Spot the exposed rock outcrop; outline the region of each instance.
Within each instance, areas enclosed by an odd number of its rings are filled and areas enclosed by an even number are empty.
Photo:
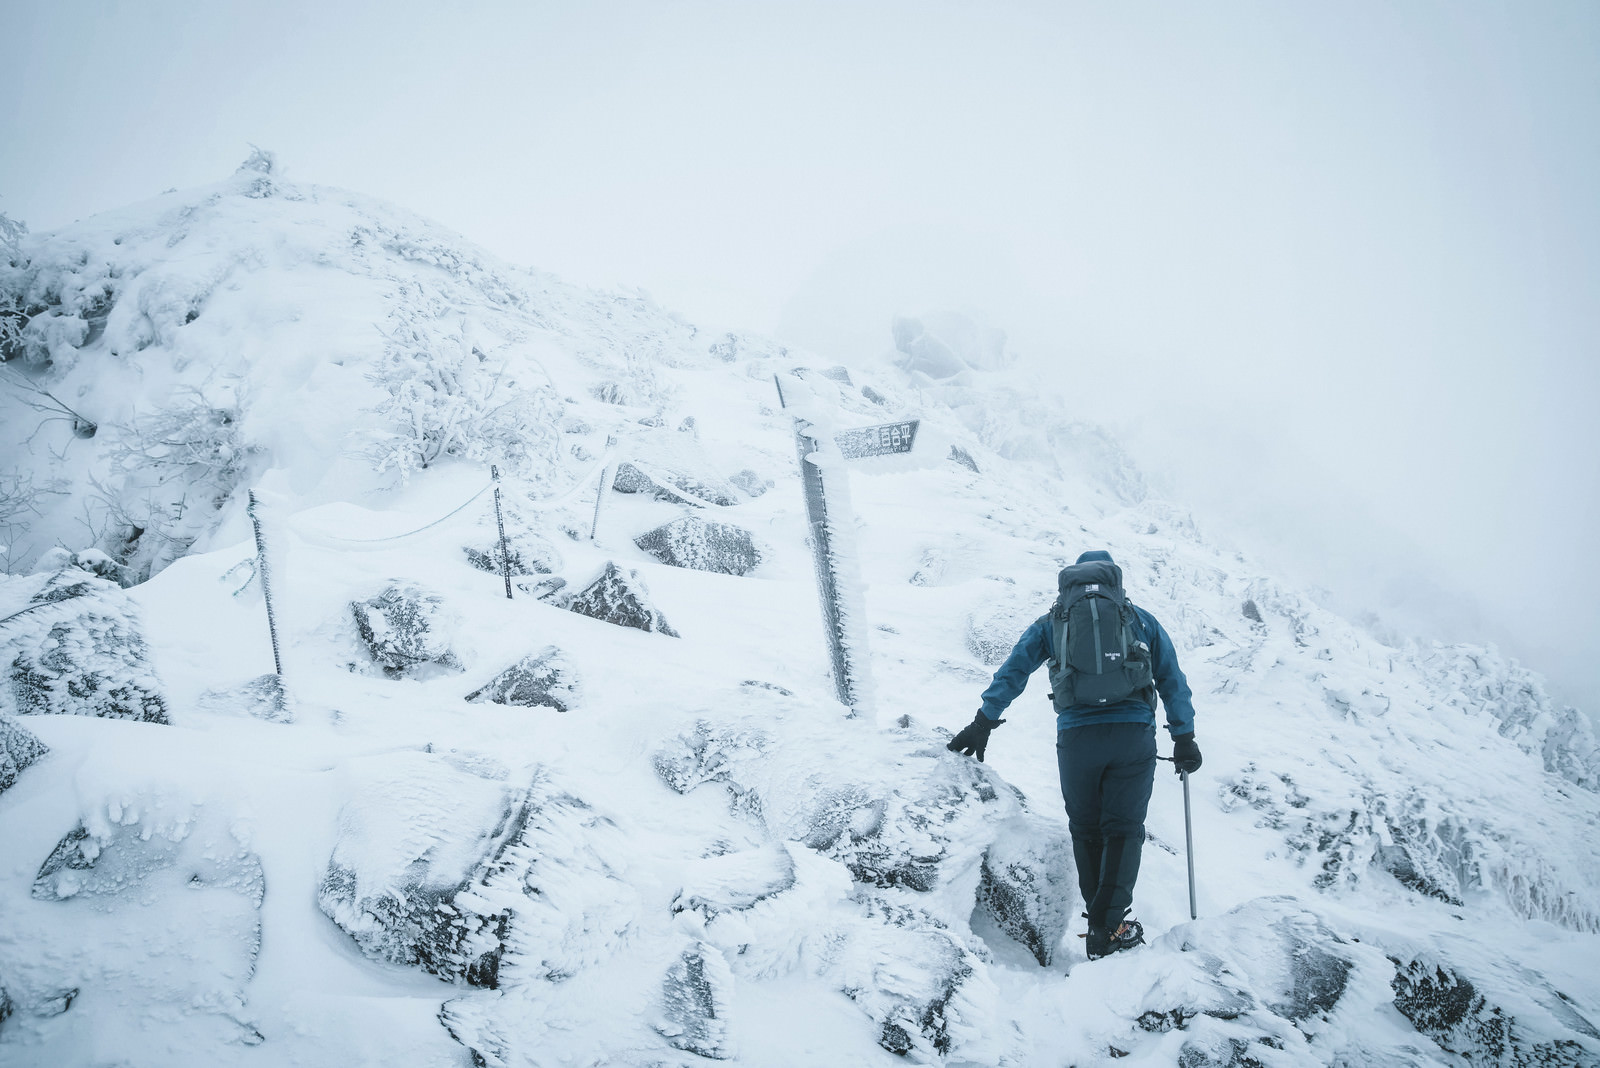
[[[566,606],[570,610],[602,621],[675,637],[679,636],[650,600],[647,588],[636,571],[619,569],[615,563],[608,561],[600,575],[580,592],[571,597]]]
[[[576,685],[565,657],[555,646],[550,646],[539,653],[525,656],[466,697],[468,702],[488,702],[529,707],[549,707],[561,712],[568,711],[576,701]]]

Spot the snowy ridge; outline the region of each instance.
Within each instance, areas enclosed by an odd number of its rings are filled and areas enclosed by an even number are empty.
[[[994,334],[969,329],[941,340],[937,315],[898,330],[915,352],[849,371],[756,337],[704,333],[639,297],[586,292],[498,262],[436,226],[348,193],[288,184],[259,156],[231,179],[36,238],[0,280],[26,320],[0,371],[7,463],[41,493],[8,520],[11,568],[0,583],[0,1060],[8,1064],[804,1065],[808,1064],[1089,1065],[1120,1058],[1197,1065],[1600,1064],[1600,985],[1591,966],[1600,931],[1600,755],[1586,719],[1549,701],[1536,674],[1485,649],[1385,643],[1239,555],[1214,545],[1181,506],[1158,499],[1109,434],[1015,378]],[[1194,690],[1205,765],[1193,780],[1200,919],[1189,921],[1180,793],[1160,772],[1135,906],[1151,944],[1102,962],[1085,963],[1043,679],[1016,702],[982,765],[944,750],[1012,642],[1053,600],[1056,571],[1089,547],[1112,551],[1135,599],[1170,630]],[[793,429],[773,377],[819,431],[921,418],[917,450],[893,462],[852,465],[824,451],[852,645],[876,718],[854,717],[835,700],[819,618]],[[285,667],[277,689],[260,565],[268,565]],[[268,551],[259,560],[242,499],[254,487]],[[499,465],[508,554],[500,546],[488,464]],[[83,416],[46,423],[46,395]]]

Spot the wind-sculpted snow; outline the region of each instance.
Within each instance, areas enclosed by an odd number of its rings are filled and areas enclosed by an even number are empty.
[[[71,567],[45,575],[0,577],[0,664],[5,664],[5,686],[0,688],[0,708],[22,714],[70,714],[167,724],[167,707],[150,659],[137,611],[119,586]]]
[[[33,1045],[57,1014],[89,1015],[76,1026],[122,1037],[145,1030],[152,1018],[184,1019],[222,1043],[253,1045],[263,1040],[247,1001],[263,940],[262,908],[268,888],[261,860],[227,806],[199,804],[170,793],[119,793],[93,803],[47,855],[37,858],[31,893],[7,904],[12,926],[3,963],[7,988],[19,1008],[12,1025]],[[28,1054],[15,1050],[0,1054],[8,1062],[29,1063]],[[130,959],[156,966],[130,969]]]
[[[1030,596],[999,584],[990,584],[987,594],[966,616],[966,649],[980,662],[992,668],[1003,663],[1025,631],[1051,606],[1052,598],[1041,595]]]

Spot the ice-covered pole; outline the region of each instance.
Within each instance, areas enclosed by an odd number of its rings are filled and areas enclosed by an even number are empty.
[[[276,673],[281,680],[283,674],[279,637],[276,622],[270,577],[270,564],[258,509],[259,502],[253,490],[248,493],[247,511],[252,523],[257,554],[257,570],[261,583],[267,614]]]
[[[505,594],[508,599],[513,599],[509,563],[509,555],[501,505],[501,486],[497,465],[491,465],[491,474],[494,485],[494,502],[499,538],[501,565],[504,582]]]
[[[781,380],[774,375],[781,405],[794,415],[793,427],[821,609],[830,658],[830,665],[838,700],[851,710],[852,717],[866,715],[865,638],[850,608],[846,603],[847,582],[840,573],[843,563],[836,535],[841,533],[839,520],[850,513],[842,486],[834,488],[835,507],[830,515],[828,480],[817,449],[824,436],[790,404]],[[843,469],[835,468],[835,478],[843,478]]]

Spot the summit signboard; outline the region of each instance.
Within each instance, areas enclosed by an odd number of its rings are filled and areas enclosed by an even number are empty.
[[[835,441],[845,459],[861,459],[886,455],[907,453],[912,451],[920,421],[916,419],[848,430],[835,434]]]

